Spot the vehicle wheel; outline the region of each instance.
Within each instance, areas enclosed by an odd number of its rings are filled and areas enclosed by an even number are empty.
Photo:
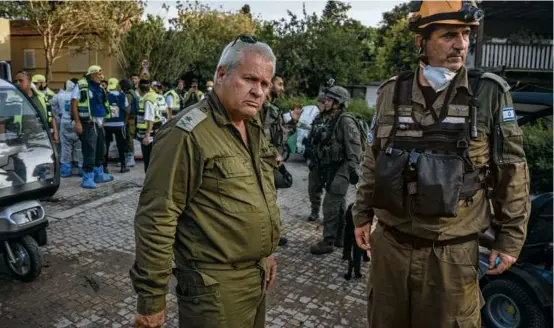
[[[283,158],[283,162],[287,161],[291,153],[290,148],[288,144],[286,144],[279,148],[282,158]]]
[[[7,252],[4,250],[4,258],[10,271],[15,278],[25,282],[30,282],[36,279],[40,274],[42,267],[42,258],[41,251],[36,241],[30,236],[24,236],[22,239],[9,242],[11,250],[16,260],[15,264],[10,262]]]
[[[546,327],[546,319],[543,312],[526,289],[519,283],[514,281],[503,279],[498,279],[487,284],[482,291],[486,303],[482,310],[482,318],[486,328],[541,328]]]

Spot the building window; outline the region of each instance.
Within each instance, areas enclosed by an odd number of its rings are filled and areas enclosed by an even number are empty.
[[[35,69],[35,49],[24,49],[24,68],[27,69]]]
[[[69,72],[86,72],[89,66],[89,51],[79,51],[80,47],[69,47],[69,51],[68,66]]]

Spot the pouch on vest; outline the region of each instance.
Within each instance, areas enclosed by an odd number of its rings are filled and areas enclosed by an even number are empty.
[[[376,165],[375,176],[373,199],[373,207],[386,210],[396,216],[405,216],[404,188],[405,182],[404,171],[408,163],[409,156],[409,152],[398,149],[388,148],[384,152],[382,150],[378,156]]]
[[[456,217],[457,213],[457,206],[463,184],[464,166],[464,161],[460,156],[452,154],[442,154],[420,153],[417,163],[417,194],[414,196],[413,213],[417,215],[436,217]]]
[[[343,161],[343,157],[342,154],[343,154],[341,145],[338,142],[334,141],[330,144],[332,145],[329,148],[330,153],[329,155],[331,164],[332,163],[338,163]]]

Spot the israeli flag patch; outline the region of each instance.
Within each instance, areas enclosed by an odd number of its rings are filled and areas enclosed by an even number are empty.
[[[515,121],[516,119],[515,111],[513,107],[506,107],[502,109],[502,121],[504,122]]]
[[[368,131],[367,141],[371,144],[373,143],[374,137],[374,131],[376,123],[376,118],[377,114],[374,114],[372,121],[370,125],[369,132]]]

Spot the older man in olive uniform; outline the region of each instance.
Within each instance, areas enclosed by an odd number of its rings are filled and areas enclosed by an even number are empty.
[[[263,103],[274,72],[275,58],[270,47],[249,36],[242,35],[224,49],[216,71],[214,91],[209,93],[206,98],[179,114],[161,129],[154,143],[151,162],[140,197],[135,220],[136,248],[136,260],[131,270],[131,277],[138,296],[136,325],[140,327],[156,327],[163,322],[167,287],[172,271],[172,259],[175,255],[180,328],[226,328],[265,327],[265,294],[275,280],[276,264],[271,255],[278,245],[280,222],[274,183],[274,170],[277,166],[277,154],[264,137],[261,123],[257,114]]]
[[[372,131],[374,139],[365,156],[356,202],[353,210],[358,245],[367,250],[371,249],[372,258],[369,285],[368,319],[370,327],[481,327],[480,310],[483,304],[477,277],[479,247],[477,234],[491,225],[491,203],[495,213],[494,220],[499,228],[490,257],[490,274],[500,274],[515,262],[524,242],[529,211],[529,176],[522,143],[522,133],[516,121],[508,84],[498,76],[488,73],[472,75],[464,67],[469,41],[470,27],[476,25],[482,14],[475,4],[463,1],[422,1],[411,7],[410,29],[416,33],[416,43],[420,49],[420,65],[413,74],[401,74],[383,85],[379,90],[376,119]],[[379,223],[370,240],[369,228],[375,213]]]
[[[333,252],[334,246],[342,248],[344,231],[344,215],[346,208],[346,195],[349,185],[358,183],[358,170],[364,145],[361,134],[360,128],[355,117],[345,111],[351,94],[344,88],[339,86],[331,86],[324,91],[327,98],[326,106],[330,110],[327,123],[317,137],[320,141],[315,150],[318,165],[325,184],[326,191],[323,203],[324,226],[322,240],[309,248],[312,254],[319,255]]]

